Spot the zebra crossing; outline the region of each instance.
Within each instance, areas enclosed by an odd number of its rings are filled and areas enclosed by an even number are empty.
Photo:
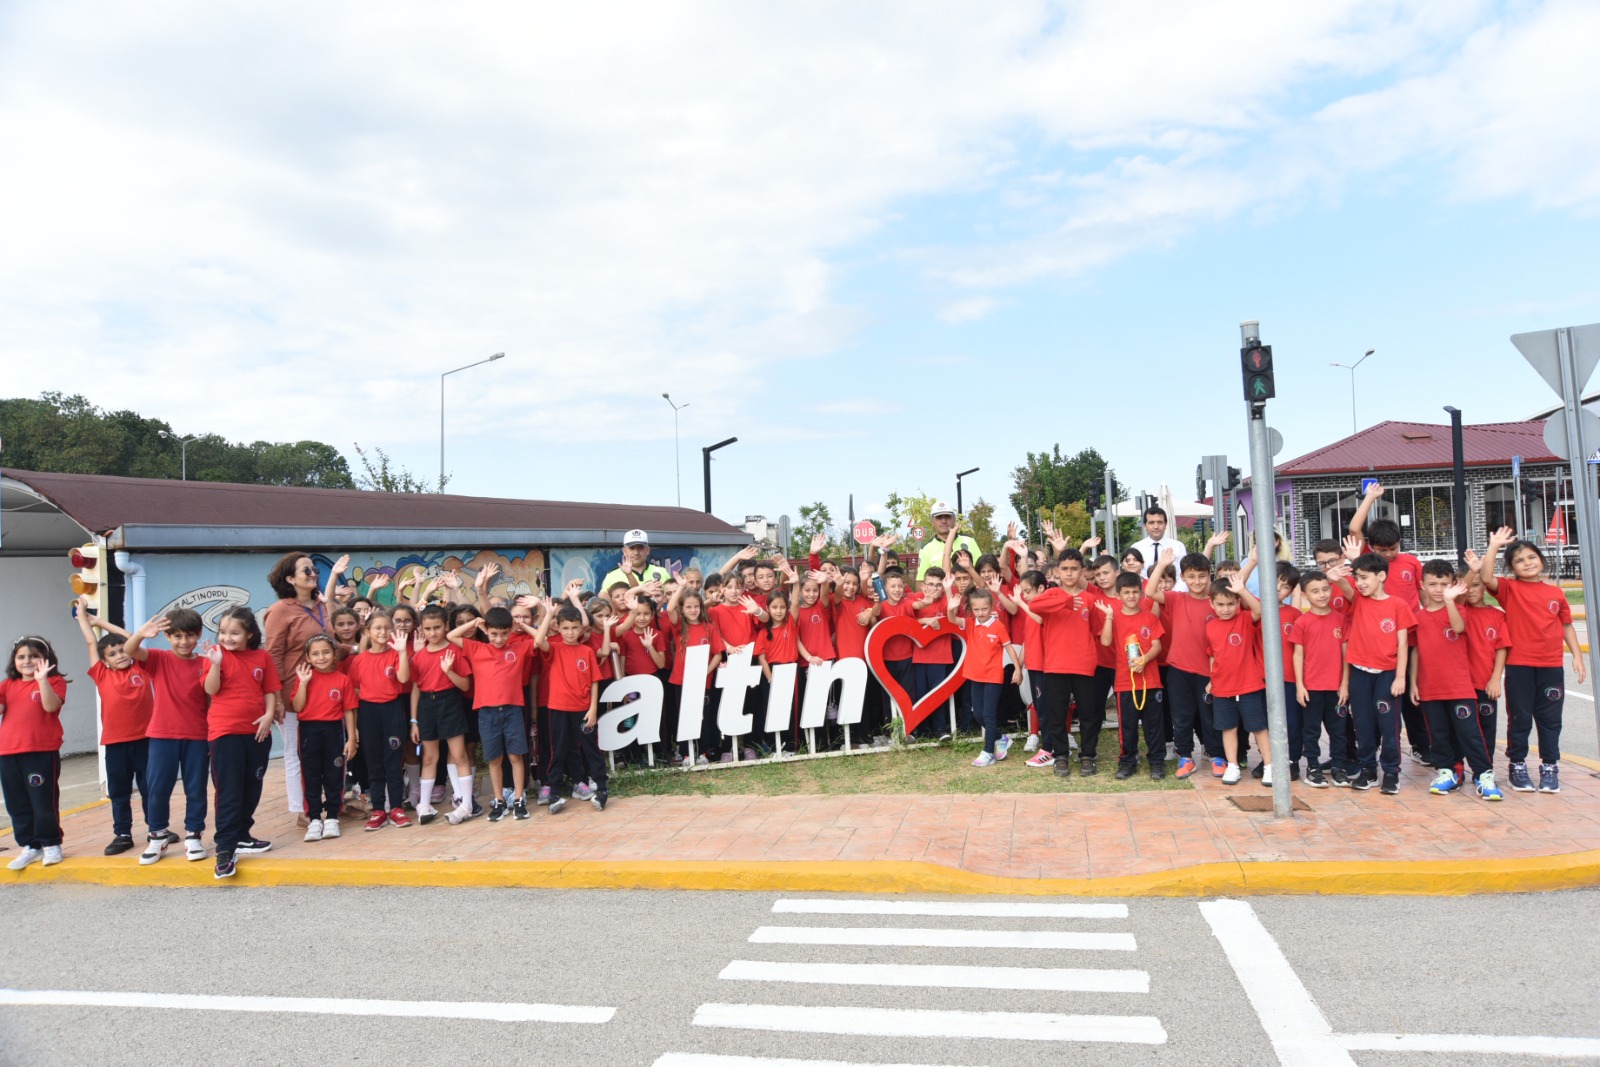
[[[1164,1045],[1169,1038],[1160,1020],[1152,1015],[1091,1014],[1045,1010],[1015,1011],[1018,992],[1029,993],[1027,1007],[1048,1009],[1057,994],[1148,995],[1151,981],[1145,970],[1124,966],[1139,949],[1132,931],[1104,928],[1129,918],[1126,904],[780,898],[772,904],[773,925],[759,925],[748,935],[749,957],[730,960],[717,979],[729,983],[727,996],[697,1006],[691,1024],[708,1032],[737,1031],[863,1039],[910,1039],[950,1043],[949,1060],[960,1061],[971,1055],[972,1042],[1041,1042]],[[662,1054],[653,1067],[928,1067],[850,1060],[851,1040],[838,1042],[839,1058],[809,1060],[677,1051]],[[890,989],[961,991],[968,1009],[888,1006],[880,998]],[[886,961],[862,962],[848,958],[801,962],[783,959],[781,951],[763,952],[761,946],[798,946],[880,950]],[[791,995],[742,998],[739,989],[749,983],[764,983],[766,990],[789,988]],[[832,1003],[817,1003],[797,991],[822,987]],[[1027,920],[1027,929],[999,924],[983,920]],[[992,963],[970,963],[975,955],[1000,957]],[[990,1043],[982,1054],[995,1055]]]

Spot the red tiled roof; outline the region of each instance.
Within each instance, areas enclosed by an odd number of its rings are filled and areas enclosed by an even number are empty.
[[[1335,473],[1450,468],[1453,462],[1450,426],[1388,420],[1275,467],[1279,478]],[[1551,454],[1543,440],[1543,421],[1463,425],[1463,451],[1466,466],[1509,466],[1513,456],[1520,455],[1524,463],[1556,463],[1562,460]]]

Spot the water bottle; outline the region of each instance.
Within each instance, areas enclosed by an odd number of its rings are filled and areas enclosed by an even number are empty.
[[[871,580],[872,585],[880,601],[887,601],[886,585],[882,576],[874,573]]]
[[[1126,644],[1125,649],[1130,671],[1142,655],[1142,650],[1136,637],[1130,637]]]

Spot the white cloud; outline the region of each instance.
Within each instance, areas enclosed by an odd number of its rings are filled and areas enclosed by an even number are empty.
[[[976,296],[953,301],[941,308],[937,316],[942,321],[949,324],[958,324],[978,320],[987,316],[999,304],[996,299],[986,296]]]

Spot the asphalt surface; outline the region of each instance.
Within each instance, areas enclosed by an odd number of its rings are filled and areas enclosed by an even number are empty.
[[[1125,917],[908,916],[774,913],[802,894],[402,889],[119,889],[52,884],[1,890],[0,985],[10,990],[534,1003],[614,1008],[606,1023],[498,1021],[143,1007],[0,1006],[0,1062],[7,1064],[491,1064],[514,1060],[591,1065],[712,1064],[696,1054],[875,1064],[964,1065],[1313,1063],[1282,1056],[1268,1036],[1277,1008],[1258,1013],[1198,901],[1131,900]],[[1336,1033],[1476,1034],[1600,1038],[1599,890],[1557,894],[1468,898],[1251,898],[1243,922],[1264,928]],[[1112,970],[1147,974],[1149,992],[1036,990],[801,983],[802,963]],[[1030,1022],[959,1016],[903,1016],[904,1009],[1130,1017],[1159,1044],[1010,1039]],[[910,1037],[694,1026],[696,1016],[813,1026],[795,1007],[884,1008],[848,1025],[910,1029]],[[1355,1051],[1346,1062],[1375,1065],[1600,1062],[1496,1054]],[[821,929],[802,938],[959,938],[975,930],[981,948],[780,943],[801,927]],[[1132,938],[1132,951],[1031,947],[1034,936],[1076,932]],[[736,960],[785,965],[758,982],[718,978]],[[1269,951],[1247,956],[1248,979],[1271,978]],[[958,906],[1041,903],[1014,898],[946,898]],[[926,1036],[953,1025],[958,1034],[993,1026],[1007,1037]],[[1028,947],[996,947],[1009,935]]]

